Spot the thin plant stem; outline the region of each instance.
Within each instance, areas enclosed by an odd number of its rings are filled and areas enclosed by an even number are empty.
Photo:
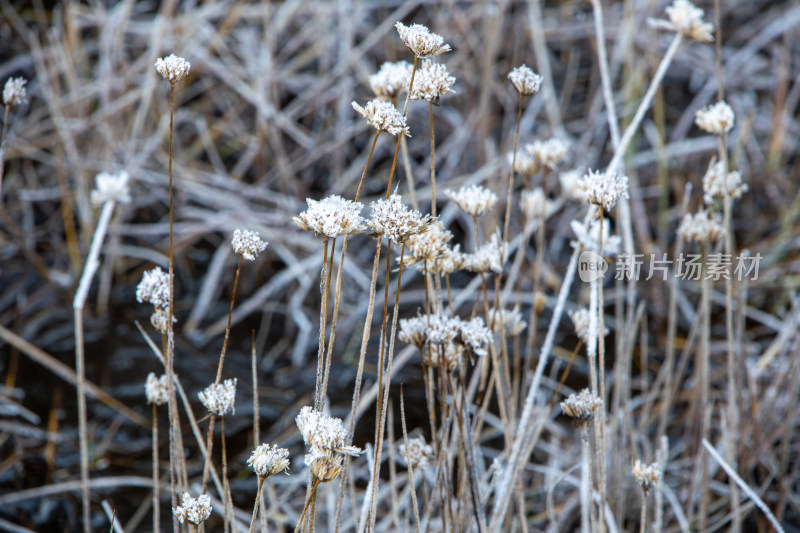
[[[700,366],[700,377],[701,385],[699,406],[700,428],[700,435],[701,441],[708,438],[710,430],[710,422],[711,406],[709,402],[710,398],[710,316],[711,294],[712,289],[710,281],[707,277],[705,264],[708,260],[708,242],[703,242],[703,262],[701,286],[701,318],[702,326],[700,332],[699,346]],[[708,474],[709,465],[707,455],[700,453],[699,531],[705,533],[708,525],[708,510],[710,503],[710,496]]]
[[[0,206],[2,203],[2,188],[4,173],[4,164],[6,145],[6,138],[8,127],[8,123],[10,108],[10,103],[6,103],[5,107],[2,134],[0,137]]]
[[[160,518],[159,469],[159,449],[157,409],[156,403],[152,403],[152,457],[153,495],[152,499],[153,513],[153,529],[154,533],[160,532]]]
[[[227,474],[227,461],[224,416],[220,416],[221,426],[221,444],[222,466],[222,477],[224,494],[222,496],[224,508],[224,531],[230,531],[232,526],[232,505],[230,487]]]
[[[417,533],[421,533],[420,526],[420,519],[417,499],[416,494],[416,489],[414,477],[413,465],[408,460],[408,468],[410,489],[412,501],[414,518],[415,518],[415,525]],[[401,422],[403,441],[407,450],[408,448],[408,434],[406,425],[406,421],[404,403],[403,385],[401,383],[400,398],[400,406]]]
[[[618,120],[613,96],[609,71],[608,66],[608,56],[606,48],[604,27],[603,20],[603,11],[601,0],[592,0],[595,30],[597,43],[598,61],[602,87],[603,95],[605,102],[607,119],[613,147],[616,149],[619,145],[620,139]]]
[[[206,440],[206,448],[207,452],[205,458],[203,472],[202,489],[204,493],[206,490],[213,447],[213,433],[216,415],[213,412],[209,414],[209,422]]]
[[[304,507],[298,520],[298,523],[293,533],[299,533],[305,521],[305,519],[312,501],[315,500],[316,496],[317,489],[320,483],[320,479],[314,478],[312,484],[311,490],[305,502]]]
[[[436,201],[436,184],[435,179],[436,175],[435,166],[435,144],[434,125],[433,102],[429,100],[430,141],[430,170],[432,199],[431,200],[431,213],[433,217],[436,217],[437,212]]]
[[[329,237],[325,234],[323,242],[323,254],[322,269],[320,275],[320,290],[321,294],[320,315],[320,325],[318,347],[318,351],[314,407],[317,411],[321,410],[322,400],[321,396],[322,388],[324,358],[327,312],[327,304],[328,294],[326,288],[329,284],[325,282],[328,275],[328,251]]]
[[[604,314],[603,283],[602,277],[597,283],[597,308],[598,328],[597,332],[598,352],[599,395],[603,402],[598,410],[600,426],[599,445],[599,471],[600,479],[599,486],[601,510],[599,532],[605,531],[606,483],[606,433],[605,412],[606,406],[605,371],[605,337]],[[603,208],[599,207],[598,214],[600,221],[600,228],[598,242],[598,255],[603,256],[603,237],[604,223]]]
[[[640,533],[646,533],[647,529],[646,525],[647,517],[647,503],[648,491],[642,489],[642,497],[640,517]]]
[[[243,260],[243,256],[240,256],[235,273],[234,285],[233,286],[226,328],[215,381],[215,384],[219,384],[221,377],[223,365],[226,353],[226,350],[230,332],[232,316],[241,268]]]
[[[503,246],[505,247],[508,237],[508,231],[510,220],[510,214],[514,181],[514,169],[516,161],[516,153],[517,153],[523,104],[524,95],[520,92],[519,98],[516,122],[514,142],[514,146],[512,154],[511,168],[509,172],[507,191],[507,196],[506,207],[504,216],[503,237]]]
[[[249,533],[253,533],[255,530],[255,525],[256,519],[258,512],[259,504],[263,485],[266,477],[259,477],[259,481],[257,493],[255,500],[249,531]]]
[[[583,427],[582,435],[583,445],[584,466],[586,478],[588,480],[589,518],[590,530],[595,531],[596,516],[592,502],[593,502],[593,477],[591,453],[588,425],[588,421],[583,421],[582,425]]]

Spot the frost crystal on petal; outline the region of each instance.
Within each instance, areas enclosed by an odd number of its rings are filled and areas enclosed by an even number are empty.
[[[402,203],[402,198],[394,192],[388,199],[381,199],[370,204],[372,215],[366,225],[376,234],[385,236],[396,243],[405,243],[409,237],[425,232],[431,219],[430,215],[422,216],[420,212],[410,208]]]
[[[397,135],[401,133],[407,136],[411,136],[409,130],[406,124],[406,117],[396,109],[392,103],[378,99],[373,99],[367,103],[364,107],[355,102],[351,103],[353,109],[366,118],[368,123],[379,131],[385,131],[393,135]]]
[[[261,240],[257,232],[239,229],[235,229],[233,233],[231,244],[235,254],[241,255],[245,259],[252,261],[257,257],[260,252],[264,251],[268,243]]]
[[[159,74],[161,74],[163,78],[171,83],[179,81],[188,75],[191,65],[188,61],[181,57],[171,54],[164,58],[158,58],[154,66]]]
[[[395,26],[404,45],[417,57],[422,59],[438,55],[452,50],[449,44],[444,44],[443,37],[430,31],[426,26],[419,24],[414,24],[407,26],[398,21]]]
[[[203,404],[210,412],[220,416],[224,416],[229,412],[235,415],[235,398],[237,383],[237,378],[225,380],[223,383],[214,383],[198,394],[198,397]]]
[[[547,167],[554,170],[556,166],[565,156],[569,147],[565,142],[558,138],[552,138],[545,141],[536,141],[525,146],[525,150],[529,155],[535,159],[539,167]]]
[[[260,444],[252,453],[246,464],[253,469],[257,476],[264,478],[271,476],[280,472],[284,472],[289,468],[290,462],[288,449],[269,445],[271,444]]]
[[[306,457],[306,465],[310,465],[309,457],[313,459],[331,456],[335,452],[352,456],[359,456],[363,451],[355,446],[346,446],[347,432],[341,419],[333,417],[318,411],[309,406],[304,406],[295,420],[305,443],[309,449],[309,453]]]
[[[503,255],[504,248],[502,240],[498,233],[493,233],[488,242],[484,243],[476,252],[467,255],[466,260],[466,268],[472,272],[481,273],[488,273],[501,274],[506,259]],[[508,251],[505,249],[507,257]]]
[[[714,199],[728,197],[735,199],[740,198],[742,194],[748,190],[748,185],[742,183],[742,177],[739,171],[726,172],[725,167],[723,162],[718,162],[710,166],[703,179],[704,202],[707,204],[712,204]]]
[[[609,173],[591,170],[578,182],[586,194],[586,199],[587,203],[601,206],[604,210],[609,211],[617,202],[621,198],[628,198],[628,178],[625,176],[620,176],[615,173]]]
[[[633,475],[641,487],[644,492],[648,491],[659,482],[661,475],[661,470],[658,463],[652,463],[648,465],[644,465],[641,461],[636,459],[632,467]]]
[[[411,73],[413,66],[409,63],[405,61],[400,61],[396,62],[387,62],[383,63],[377,73],[370,76],[369,81],[371,87],[376,96],[387,98],[391,98],[395,97],[402,91],[407,89],[409,85]]]
[[[507,78],[519,93],[525,96],[534,94],[539,91],[543,78],[524,64],[515,68],[508,74]]]
[[[169,275],[159,267],[156,267],[149,271],[145,271],[141,280],[137,287],[136,297],[138,302],[143,303],[149,303],[161,309],[167,309],[169,305]]]
[[[459,321],[459,330],[458,341],[467,349],[477,356],[484,356],[488,355],[488,346],[493,340],[493,335],[490,329],[486,327],[483,318],[479,317],[475,317],[468,321]]]
[[[455,82],[455,77],[449,74],[445,65],[432,63],[431,61],[424,60],[421,68],[415,74],[411,96],[411,100],[425,100],[437,104],[441,96],[449,92],[453,92],[452,87]]]
[[[691,2],[687,0],[675,0],[672,5],[668,6],[666,10],[669,20],[670,29],[678,32],[690,39],[702,42],[711,42],[713,39],[712,34],[714,29],[712,24],[703,22],[703,10],[698,8]]]
[[[571,395],[560,404],[563,412],[568,416],[579,420],[586,421],[592,418],[595,411],[603,405],[603,401],[599,398],[590,393],[589,389],[585,389],[579,393]]]
[[[364,204],[347,200],[337,195],[332,195],[318,201],[307,198],[308,209],[292,219],[293,223],[303,230],[310,231],[332,238],[342,235],[364,232],[364,228],[360,214]]]
[[[182,505],[172,509],[175,515],[181,523],[188,522],[196,526],[207,520],[211,513],[212,509],[210,497],[204,493],[196,498],[191,497],[190,493],[184,492],[182,496]]]
[[[691,242],[702,242],[708,240],[716,240],[723,234],[724,230],[721,220],[718,215],[712,215],[704,210],[695,214],[687,213],[683,218],[677,231],[680,236],[685,240]]]
[[[446,190],[444,194],[462,210],[473,217],[479,216],[494,207],[498,200],[497,194],[479,185],[467,185],[456,191]]]

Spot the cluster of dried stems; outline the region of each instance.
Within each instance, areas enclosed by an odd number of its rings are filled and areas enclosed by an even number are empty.
[[[577,128],[561,117],[578,77],[578,63],[554,75],[540,0],[526,6],[534,53],[515,54],[524,65],[499,73],[495,64],[471,72],[438,14],[427,27],[395,21],[424,18],[410,6],[396,7],[354,46],[357,22],[340,12],[343,56],[320,68],[330,93],[281,94],[280,83],[296,87],[304,78],[273,79],[281,61],[289,74],[309,60],[297,50],[307,34],[260,53],[235,29],[250,16],[270,21],[310,9],[298,1],[265,10],[239,2],[221,18],[210,39],[205,26],[178,38],[189,22],[163,6],[144,52],[149,66],[134,83],[144,88],[114,100],[122,108],[141,101],[123,127],[107,111],[96,120],[107,139],[127,125],[123,173],[98,175],[92,193],[82,179],[71,191],[61,169],[53,195],[60,203],[66,273],[47,266],[51,257],[22,239],[29,220],[15,220],[21,192],[25,157],[76,166],[85,155],[72,139],[53,153],[23,134],[22,99],[6,99],[0,151],[0,214],[5,233],[43,278],[71,293],[75,371],[0,323],[0,336],[12,349],[2,403],[19,416],[36,417],[11,399],[21,352],[75,385],[80,479],[0,495],[0,508],[62,492],[80,492],[82,530],[97,529],[100,494],[113,489],[102,507],[114,531],[141,529],[148,514],[154,531],[171,530],[418,531],[744,531],[768,525],[777,531],[800,514],[796,467],[800,344],[796,297],[782,318],[750,304],[756,279],[713,276],[721,257],[756,256],[772,269],[791,248],[791,222],[800,210],[797,198],[783,209],[784,225],[770,248],[742,250],[739,213],[763,187],[741,183],[749,131],[758,128],[756,118],[732,111],[725,83],[742,59],[725,59],[720,0],[702,10],[683,0],[644,13],[625,2],[612,49],[607,6],[592,0],[593,78],[584,95],[591,115]],[[138,404],[152,403],[150,421],[87,379],[87,332],[83,319],[99,271],[96,316],[106,313],[118,279],[141,278],[135,298],[153,305],[152,330],[136,323],[135,345],[149,374]],[[29,42],[37,86],[59,140],[89,105],[81,98],[67,104],[53,78],[59,57],[77,51],[81,70],[96,59],[79,45],[84,34],[68,26],[61,41],[26,30],[25,14],[8,6],[9,25]],[[94,420],[101,402],[131,423],[148,429],[151,476],[100,474],[101,449],[115,438],[98,439]],[[690,112],[668,122],[664,90],[675,63],[698,55],[713,64]],[[699,250],[699,281],[681,281],[674,261],[665,280],[611,274],[636,254],[674,257]],[[352,58],[385,41],[399,61],[385,64],[369,80],[375,96],[347,103]],[[340,93],[334,127],[340,137],[314,139],[315,119],[303,107]],[[506,106],[497,125],[500,156],[455,151],[473,137],[489,144],[491,97]],[[705,169],[701,187],[668,179],[668,167],[689,154]],[[99,55],[98,101],[118,94],[111,53]],[[283,358],[294,377],[290,386],[312,391],[284,400],[271,390]],[[586,251],[609,261],[610,274],[576,282]],[[502,41],[502,19],[489,18],[484,55],[493,60]],[[795,7],[763,31],[770,40],[784,34],[800,14]],[[204,232],[226,235],[211,252],[198,262],[194,250]],[[635,24],[648,23],[653,38],[643,60],[635,43]],[[778,133],[770,138],[768,165],[778,166],[786,139]],[[464,120],[453,109],[477,89],[476,113]],[[45,455],[54,464],[59,422],[50,420]],[[112,499],[121,492],[149,495],[132,511]],[[781,111],[800,102],[800,84],[776,97]],[[234,408],[238,383],[247,377],[252,406]],[[212,73],[224,79],[225,105],[204,99],[215,90]],[[61,13],[71,25],[93,11],[72,6]],[[8,424],[10,436],[36,438],[32,427]],[[124,2],[108,21],[132,21],[131,6]],[[157,235],[149,243],[125,247],[126,236]],[[333,183],[317,181],[312,175],[329,164]],[[147,223],[160,201],[168,222]],[[111,28],[97,42],[112,49],[118,37]],[[188,358],[201,350],[216,354],[196,366]],[[266,318],[248,330],[246,319],[260,309]],[[157,55],[172,45],[190,60]],[[146,131],[152,136],[139,153],[129,153]],[[0,530],[29,531],[1,517]],[[769,330],[765,349],[750,338]],[[251,136],[250,145],[227,132],[241,130]],[[121,291],[130,305],[135,280]],[[270,428],[261,431],[263,412],[270,412]],[[291,284],[284,303],[270,302]],[[14,161],[6,163],[9,131]],[[280,155],[263,160],[264,145]],[[409,411],[409,391],[421,404]],[[229,280],[230,254],[239,255]],[[130,259],[115,268],[114,253]],[[544,108],[549,126],[535,119]]]

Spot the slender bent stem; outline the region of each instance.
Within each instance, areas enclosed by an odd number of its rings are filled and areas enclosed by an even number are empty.
[[[240,256],[236,269],[234,282],[229,310],[223,344],[218,365],[217,373],[215,380],[215,384],[219,384],[221,377],[223,365],[226,353],[226,350],[230,332],[232,316],[235,300],[239,277],[243,260],[243,256]]]
[[[646,533],[647,529],[646,523],[647,521],[647,500],[648,492],[644,490],[642,492],[642,498],[640,518],[640,533]]]
[[[159,449],[157,409],[157,405],[153,402],[152,407],[152,456],[153,496],[152,500],[153,512],[153,529],[154,533],[160,532],[160,496],[159,491],[160,487],[159,482]]]
[[[599,532],[604,532],[606,526],[605,521],[606,481],[606,425],[605,421],[606,401],[605,376],[605,337],[604,314],[603,283],[602,277],[597,283],[597,307],[598,329],[597,333],[598,351],[598,362],[599,394],[603,402],[599,409],[599,417],[600,427],[598,456],[600,481],[600,517]],[[598,241],[598,255],[602,256],[603,250],[603,228],[604,221],[603,208],[599,207],[598,212],[600,220],[600,229]]]
[[[435,162],[435,143],[433,106],[433,102],[429,101],[430,139],[430,171],[432,192],[431,207],[431,213],[433,217],[436,217],[437,212],[436,201],[436,184],[435,177],[436,179]]]
[[[326,326],[327,314],[327,304],[328,296],[326,278],[328,278],[328,249],[329,239],[326,234],[323,243],[323,256],[322,267],[320,275],[320,290],[321,294],[320,315],[320,325],[318,345],[318,351],[315,394],[314,408],[319,411],[322,405],[322,389]]]
[[[620,139],[619,127],[616,110],[611,85],[611,81],[608,66],[608,58],[605,40],[605,35],[603,23],[603,14],[601,0],[592,0],[595,28],[597,43],[598,60],[602,86],[603,94],[605,102],[607,119],[613,147],[618,148]]]
[[[249,533],[253,533],[255,529],[255,525],[256,519],[258,512],[259,505],[262,489],[266,477],[259,477],[259,481],[257,493],[255,500],[249,531]]]
[[[293,533],[299,533],[304,523],[309,509],[312,503],[316,498],[317,489],[320,483],[320,480],[316,478],[313,478],[311,490],[307,498],[300,516],[296,527]]]

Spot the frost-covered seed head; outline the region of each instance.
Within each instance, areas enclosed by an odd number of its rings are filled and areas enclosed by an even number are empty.
[[[186,77],[189,73],[191,65],[188,61],[181,57],[170,54],[168,57],[156,59],[155,67],[158,73],[162,75],[163,78],[173,84]]]
[[[181,523],[187,522],[198,526],[209,518],[212,510],[211,501],[209,495],[203,494],[195,498],[191,497],[190,493],[184,492],[182,496],[182,505],[174,508],[173,511],[175,515]]]
[[[479,273],[488,273],[499,274],[502,272],[508,253],[507,247],[505,247],[498,233],[493,233],[488,242],[485,243],[475,252],[466,256],[466,268],[472,272]],[[505,256],[502,254],[505,250]]]
[[[289,455],[289,450],[268,444],[261,444],[252,452],[250,457],[247,461],[247,465],[253,469],[256,475],[261,478],[265,478],[281,472],[287,473],[290,464]]]
[[[661,477],[661,470],[657,462],[645,465],[638,459],[633,462],[632,470],[635,478],[645,493],[658,483]]]
[[[437,258],[447,253],[448,248],[447,244],[453,237],[452,233],[448,230],[446,230],[441,222],[437,221],[429,225],[427,231],[418,235],[410,236],[406,244],[408,256],[408,263],[413,264],[418,262],[422,262],[424,268],[426,261],[428,268],[431,268],[432,262]]]
[[[488,189],[478,185],[467,185],[456,191],[449,190],[445,190],[445,195],[452,201],[462,210],[471,216],[476,217],[481,215],[494,207],[498,200],[497,195]]]
[[[332,195],[318,201],[307,198],[308,209],[292,219],[293,223],[305,231],[312,231],[316,234],[322,234],[330,238],[348,234],[359,233],[364,230],[363,221],[359,214],[363,208],[363,204],[347,200],[337,195]]]
[[[735,116],[731,107],[724,101],[720,101],[716,103],[698,110],[695,116],[695,124],[701,129],[708,133],[720,136],[729,132],[732,128],[734,124]]]
[[[512,310],[502,309],[498,310],[492,307],[489,312],[489,325],[492,330],[503,333],[508,336],[514,336],[518,335],[525,329],[527,325],[523,318],[522,314],[518,308]]]
[[[579,171],[575,170],[572,170],[560,173],[559,180],[561,187],[562,195],[569,199],[583,203],[587,203],[587,196],[586,192],[581,185],[581,175]]]
[[[127,172],[123,171],[113,174],[103,172],[96,175],[95,180],[95,189],[91,191],[90,198],[91,203],[96,206],[100,206],[108,201],[120,203],[128,203],[131,199],[128,186],[129,176]]]
[[[141,280],[137,287],[136,298],[139,303],[149,303],[158,308],[167,309],[169,305],[169,275],[158,266],[149,271],[145,271]]]
[[[411,95],[411,100],[425,100],[437,104],[441,96],[449,92],[453,92],[452,87],[455,82],[455,77],[449,74],[445,65],[433,63],[427,59],[418,70],[415,75]]]
[[[556,166],[565,156],[569,147],[565,142],[558,138],[552,138],[545,141],[536,141],[525,146],[525,150],[529,155],[535,159],[540,167],[547,167],[554,170]]]
[[[704,202],[709,205],[713,203],[715,199],[721,199],[727,197],[734,199],[740,198],[742,194],[749,189],[747,184],[743,184],[741,173],[737,171],[726,172],[725,166],[723,162],[718,162],[710,166],[703,179]]]
[[[520,207],[525,216],[528,221],[541,219],[542,217],[547,218],[557,209],[556,203],[546,198],[542,188],[538,187],[531,191],[527,190],[522,191],[520,198]]]
[[[583,177],[579,183],[585,192],[587,204],[588,203],[600,206],[606,211],[610,211],[620,198],[628,198],[628,180],[627,176],[620,176],[615,173],[608,173],[590,170]]]
[[[384,131],[396,136],[401,133],[410,137],[410,133],[406,123],[406,117],[396,109],[391,102],[378,99],[373,99],[363,107],[354,101],[351,104],[354,110],[367,119],[368,124],[380,131]]]
[[[603,405],[603,401],[599,398],[591,393],[587,388],[579,393],[570,395],[567,399],[560,403],[562,410],[566,415],[579,420],[586,421],[590,420],[593,416],[594,412]]]
[[[339,455],[329,455],[317,456],[313,454],[307,454],[304,459],[304,463],[309,466],[311,471],[315,478],[322,482],[329,482],[335,479],[341,474],[342,470],[343,456]]]
[[[162,375],[158,378],[155,373],[150,372],[147,377],[145,384],[145,393],[148,404],[162,405],[168,401],[168,383],[166,375]]]
[[[441,345],[445,345],[453,341],[460,332],[461,322],[460,318],[449,317],[440,313],[429,315],[426,333],[426,339],[429,344]]]
[[[3,104],[7,106],[15,106],[27,102],[26,88],[27,80],[21,77],[13,78],[14,77],[8,79],[4,87],[3,94]]]
[[[590,321],[590,315],[588,309],[584,308],[580,308],[576,310],[568,313],[573,323],[576,336],[585,343],[588,343],[589,339]],[[608,328],[605,328],[604,332],[604,336],[608,334],[609,332]]]
[[[198,394],[198,398],[209,411],[219,416],[224,416],[229,412],[235,415],[235,399],[237,383],[237,379],[233,378],[220,383],[214,383]]]
[[[462,346],[476,356],[484,356],[488,355],[488,347],[493,341],[493,335],[490,329],[486,327],[482,317],[475,317],[468,321],[460,321],[459,326],[459,333],[457,339]]]
[[[399,319],[400,330],[397,335],[399,340],[408,344],[414,344],[420,351],[427,341],[427,335],[428,319],[425,317],[419,316],[406,319]]]
[[[372,212],[371,217],[366,224],[375,234],[385,236],[396,243],[405,243],[411,236],[418,235],[426,231],[431,219],[430,215],[422,216],[420,212],[404,205],[399,194],[394,193],[387,199],[381,199],[370,204]]]
[[[724,230],[720,217],[717,215],[711,215],[707,211],[703,210],[695,214],[687,213],[683,218],[678,228],[678,233],[685,241],[692,242],[703,242],[707,240],[716,240],[723,234]]]
[[[261,240],[258,232],[239,229],[234,230],[231,243],[234,253],[241,256],[245,259],[252,261],[257,257],[259,253],[264,251],[268,243]]]
[[[355,446],[346,446],[347,432],[341,419],[329,416],[316,410],[309,406],[304,406],[296,418],[296,423],[310,452],[306,457],[306,465],[309,465],[308,456],[319,457],[329,456],[336,452],[352,456],[359,456],[363,451]]]
[[[428,349],[421,351],[421,360],[424,365],[452,372],[457,371],[464,357],[464,346],[459,343],[449,342],[446,344],[441,344],[431,345]]]
[[[422,59],[431,57],[451,51],[450,44],[444,44],[443,37],[430,31],[426,26],[419,24],[414,24],[407,26],[398,21],[395,26],[404,45],[417,57]]]
[[[577,238],[579,245],[585,250],[593,251],[597,252],[600,245],[600,220],[592,220],[588,229],[582,221],[574,220],[569,224]],[[607,218],[603,220],[602,247],[600,254],[605,257],[619,254],[621,238],[615,235],[610,236],[610,222]]]
[[[168,334],[169,324],[167,320],[168,313],[168,309],[159,307],[154,307],[153,313],[151,314],[150,321],[155,330],[164,335]],[[177,322],[177,319],[173,316],[172,320],[173,324]]]
[[[436,274],[441,276],[451,274],[466,267],[467,257],[460,250],[460,244],[453,247],[445,246],[440,255],[428,262],[427,267],[428,273]],[[416,262],[417,268],[423,268],[424,263]]]
[[[418,468],[427,466],[431,461],[433,457],[433,449],[425,440],[422,436],[412,437],[407,439],[407,444],[403,443],[399,445],[398,450],[401,456],[405,459],[407,464],[412,468]]]
[[[407,89],[409,85],[411,73],[413,66],[406,61],[400,61],[396,62],[384,62],[381,66],[377,73],[370,76],[369,81],[371,87],[376,96],[386,98],[394,98],[402,91]]]
[[[712,35],[714,28],[712,24],[703,22],[703,10],[698,8],[691,2],[687,0],[675,0],[666,10],[672,30],[680,33],[687,38],[702,42],[711,42],[713,39]]]
[[[510,153],[508,157],[510,162],[513,162],[513,170],[524,177],[530,177],[536,174],[540,169],[538,162],[525,148],[521,150],[518,150],[515,158],[513,153]]]
[[[525,96],[534,94],[539,91],[543,78],[524,64],[515,68],[507,75],[508,79],[514,87],[520,94]]]

